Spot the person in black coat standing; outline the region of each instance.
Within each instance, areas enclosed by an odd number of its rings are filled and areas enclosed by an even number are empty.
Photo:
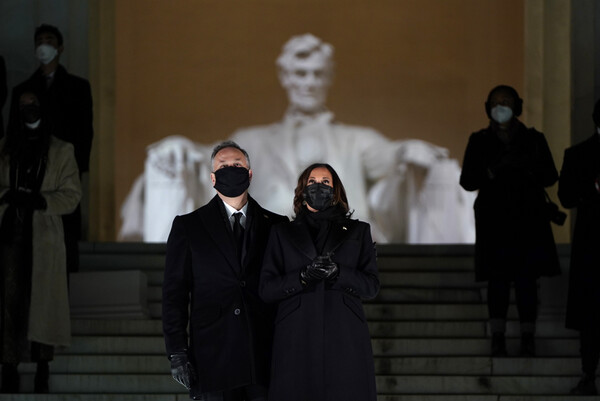
[[[312,164],[300,175],[295,192],[294,203],[295,218],[292,222],[274,227],[268,242],[260,282],[260,295],[266,302],[277,303],[269,401],[320,401],[345,400],[376,401],[374,364],[369,332],[361,301],[375,297],[379,289],[375,249],[368,224],[351,219],[345,190],[335,170],[327,164]]]
[[[597,128],[593,135],[586,140],[565,150],[563,164],[560,175],[558,195],[562,205],[566,208],[576,208],[577,212],[572,242],[566,321],[566,327],[580,331],[580,339],[583,376],[577,386],[572,390],[572,394],[596,395],[595,377],[600,355],[600,254],[598,250],[600,243],[600,100],[594,107],[593,118]]]
[[[19,108],[18,101],[22,93],[29,91],[39,94],[44,113],[42,117],[52,135],[62,140],[73,144],[77,163],[80,175],[89,171],[89,163],[93,136],[92,115],[92,97],[90,85],[87,80],[69,73],[60,63],[60,57],[64,50],[63,37],[58,28],[51,25],[43,24],[36,28],[34,35],[35,54],[40,63],[39,67],[31,77],[13,88],[7,128],[7,132],[18,129],[20,123],[18,114]],[[81,238],[81,210],[79,205],[74,212],[63,216],[64,234],[67,253],[67,272],[75,272],[79,270],[79,255],[78,242]]]
[[[277,223],[288,221],[286,217],[274,214],[262,208],[247,194],[252,174],[247,153],[232,141],[226,141],[214,148],[212,159],[213,172],[210,176],[218,194],[206,205],[191,213],[175,217],[168,240],[163,287],[162,314],[164,337],[173,377],[190,390],[190,398],[208,401],[266,401],[272,338],[273,310],[261,301],[258,294],[258,283],[264,251],[271,226]]]
[[[8,89],[7,84],[6,65],[3,57],[0,55],[0,138],[4,137],[4,125],[2,112],[7,99]]]
[[[559,274],[560,270],[558,257],[546,205],[545,188],[557,182],[558,174],[544,135],[532,128],[527,128],[517,118],[522,112],[522,101],[515,89],[504,84],[491,89],[484,107],[490,120],[489,126],[471,135],[465,152],[460,181],[462,187],[470,191],[479,190],[474,206],[476,224],[475,269],[476,281],[488,281],[488,307],[492,337],[492,356],[503,356],[507,354],[505,341],[506,318],[509,305],[511,283],[514,283],[521,330],[521,355],[532,357],[535,353],[534,333],[537,314],[537,281],[539,277]]]

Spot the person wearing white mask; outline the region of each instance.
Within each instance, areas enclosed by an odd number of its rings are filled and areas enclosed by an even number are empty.
[[[64,51],[63,35],[57,27],[45,23],[36,28],[34,35],[34,54],[39,63],[39,67],[31,77],[17,86],[13,89],[7,131],[16,130],[19,125],[19,106],[18,101],[22,93],[29,91],[39,94],[43,112],[43,118],[50,133],[54,136],[73,145],[80,177],[88,172],[93,133],[92,120],[92,97],[90,85],[87,80],[69,73],[65,67],[60,64],[60,57]],[[81,237],[81,211],[79,205],[74,212],[63,217],[67,250],[67,260],[68,272],[78,271],[79,262],[78,253],[78,242]]]
[[[527,128],[518,118],[522,111],[522,100],[514,88],[503,84],[492,89],[485,104],[485,109],[490,121],[489,126],[471,135],[465,152],[460,181],[461,186],[468,191],[479,191],[474,205],[476,234],[475,253],[475,281],[488,281],[487,301],[492,335],[491,356],[506,356],[505,329],[510,296],[510,287],[514,284],[521,331],[521,356],[535,356],[534,334],[537,315],[537,279],[541,276],[552,276],[560,273],[559,261],[550,223],[555,216],[549,209],[544,188],[553,185],[559,178],[545,136],[533,128]]]

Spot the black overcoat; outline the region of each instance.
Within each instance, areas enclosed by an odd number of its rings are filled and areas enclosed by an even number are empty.
[[[55,72],[52,84],[48,87],[40,68],[28,79],[15,87],[12,92],[11,104],[7,129],[7,133],[19,128],[19,98],[26,90],[31,90],[39,95],[42,106],[42,117],[53,135],[60,139],[73,144],[75,152],[75,156],[80,173],[87,172],[89,168],[89,162],[93,136],[93,126],[92,97],[90,85],[87,80],[69,73],[63,66],[59,65]]]
[[[299,276],[301,268],[309,264],[318,254],[305,224],[298,220],[277,226],[273,229],[267,246],[260,284],[260,295],[267,302],[277,302],[269,401],[320,401],[345,400],[376,401],[374,365],[370,338],[361,300],[375,297],[379,289],[375,250],[368,224],[354,220],[346,219],[338,223],[333,221],[322,253],[333,252],[332,260],[340,266],[339,276],[333,285],[321,282],[303,289]]]
[[[520,121],[515,120],[513,140],[507,145],[500,140],[491,126],[471,135],[465,152],[460,181],[461,187],[470,191],[479,190],[474,206],[476,227],[475,262],[476,281],[483,281],[491,279],[514,279],[518,277],[536,278],[543,275],[554,275],[560,272],[558,257],[549,219],[546,212],[544,188],[557,182],[558,176],[549,148],[543,134],[533,129],[527,129]]]
[[[596,327],[600,326],[600,195],[595,187],[595,180],[600,176],[600,137],[595,132],[594,136],[583,142],[565,150],[563,164],[560,175],[558,196],[563,206],[567,208],[576,208],[577,213],[572,241],[568,300],[567,304],[566,325],[570,328],[580,330],[585,328]]]
[[[195,367],[198,376],[191,389],[190,396],[196,397],[203,393],[235,388],[251,384],[268,385],[268,380],[272,334],[273,310],[260,299],[258,293],[258,284],[264,251],[271,226],[277,223],[287,221],[287,218],[267,211],[250,198],[247,212],[244,261],[241,266],[237,258],[230,225],[221,199],[216,195],[208,204],[191,213],[175,217],[167,244],[166,267],[164,276],[162,310],[163,328],[167,355],[189,349],[190,360]]]

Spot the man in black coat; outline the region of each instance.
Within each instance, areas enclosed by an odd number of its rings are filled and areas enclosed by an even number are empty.
[[[2,111],[6,101],[8,91],[7,88],[7,84],[6,67],[4,59],[1,55],[0,58],[0,138],[2,138],[4,134],[4,127]]]
[[[576,208],[577,213],[572,241],[569,287],[566,321],[566,327],[580,331],[580,341],[583,376],[578,385],[572,390],[573,394],[596,395],[595,377],[600,355],[600,254],[598,250],[600,241],[600,100],[595,105],[593,118],[597,128],[595,133],[588,139],[565,150],[563,164],[560,176],[558,194],[560,201],[565,208]]]
[[[80,176],[89,170],[89,163],[93,133],[92,118],[92,97],[89,81],[68,73],[66,69],[59,63],[60,56],[64,50],[63,37],[58,28],[47,24],[43,24],[36,28],[34,35],[35,53],[41,65],[30,78],[15,87],[12,92],[10,111],[7,128],[7,133],[19,129],[19,100],[22,93],[29,91],[39,94],[43,112],[42,120],[46,123],[52,135],[73,145]],[[81,237],[81,210],[79,206],[74,212],[63,217],[68,272],[77,271],[79,266],[78,247],[78,242]]]
[[[175,217],[167,245],[166,267],[163,285],[163,328],[167,354],[170,360],[173,377],[190,390],[190,398],[208,401],[266,401],[272,338],[273,312],[258,296],[258,282],[266,243],[272,225],[287,221],[286,217],[274,214],[264,209],[247,194],[252,174],[247,153],[232,141],[226,141],[214,148],[211,160],[213,169],[210,177],[218,194],[206,205],[189,214]]]

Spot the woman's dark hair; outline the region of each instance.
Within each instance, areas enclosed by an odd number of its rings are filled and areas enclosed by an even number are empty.
[[[294,208],[294,212],[297,216],[301,212],[304,200],[303,192],[307,185],[307,182],[311,172],[317,168],[326,168],[331,173],[333,181],[334,196],[333,197],[333,204],[337,205],[343,209],[346,213],[349,212],[349,205],[344,187],[337,173],[329,164],[323,163],[314,163],[308,167],[300,174],[295,192],[293,203]]]
[[[498,92],[504,92],[510,95],[514,100],[515,104],[513,114],[516,118],[522,114],[522,107],[523,101],[520,97],[517,91],[513,87],[506,85],[498,85],[491,90],[488,95],[487,99],[485,103],[485,108],[487,116],[491,119],[491,107],[490,102],[492,95]]]

